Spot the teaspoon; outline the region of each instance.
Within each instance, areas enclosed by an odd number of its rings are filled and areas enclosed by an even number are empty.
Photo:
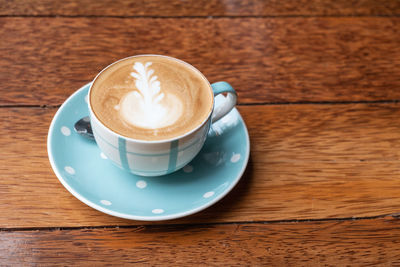
[[[92,140],[94,140],[94,138],[92,128],[90,122],[90,118],[87,116],[86,116],[76,122],[74,126],[75,131],[79,134],[83,136]]]

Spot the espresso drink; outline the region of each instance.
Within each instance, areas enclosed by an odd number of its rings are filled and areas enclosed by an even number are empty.
[[[111,65],[100,73],[94,82],[90,91],[90,105],[97,118],[107,127],[118,134],[135,139],[151,141],[168,139],[180,136],[194,129],[207,119],[212,110],[213,102],[212,91],[208,82],[200,72],[190,65],[181,61],[171,58],[162,56],[148,55],[127,58]]]

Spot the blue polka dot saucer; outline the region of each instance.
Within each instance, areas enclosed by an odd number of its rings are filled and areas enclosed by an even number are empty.
[[[78,135],[73,129],[74,123],[81,118],[88,115],[87,100],[87,95],[90,84],[87,84],[69,97],[57,112],[53,119],[49,130],[47,144],[48,154],[51,165],[58,179],[71,194],[89,206],[100,211],[111,215],[128,219],[148,221],[155,221],[179,218],[198,212],[214,204],[230,192],[240,179],[246,167],[249,157],[250,147],[247,129],[237,109],[233,109],[229,114],[219,121],[214,123],[204,146],[196,158],[182,169],[172,174],[156,177],[143,177],[134,175],[119,169],[110,162],[97,146],[95,142]],[[217,96],[215,102],[220,101]]]

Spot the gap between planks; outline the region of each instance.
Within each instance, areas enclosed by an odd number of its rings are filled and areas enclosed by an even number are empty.
[[[138,230],[164,227],[177,227],[196,226],[201,227],[208,226],[225,225],[229,225],[264,224],[298,223],[319,222],[331,222],[354,221],[371,220],[380,219],[384,218],[391,217],[391,219],[400,219],[400,213],[393,213],[391,214],[384,214],[375,216],[357,217],[330,218],[314,219],[302,219],[280,220],[258,221],[249,221],[227,222],[198,223],[167,224],[149,224],[135,225],[110,225],[88,226],[64,227],[63,226],[45,227],[22,227],[0,228],[0,232],[12,232],[19,231],[17,232],[32,231],[48,231],[71,230],[80,230],[103,229],[133,229],[137,228]]]

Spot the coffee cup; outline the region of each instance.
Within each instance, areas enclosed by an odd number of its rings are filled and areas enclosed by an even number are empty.
[[[203,74],[190,64],[175,58],[159,55],[139,55],[122,59],[108,66],[97,75],[90,86],[88,97],[88,102],[91,125],[96,142],[104,154],[117,166],[136,175],[145,176],[157,176],[164,175],[177,171],[189,163],[200,151],[208,135],[211,125],[229,113],[235,107],[237,96],[235,91],[227,82],[219,82],[210,84]],[[214,97],[221,94],[226,94],[222,101],[215,103]]]

